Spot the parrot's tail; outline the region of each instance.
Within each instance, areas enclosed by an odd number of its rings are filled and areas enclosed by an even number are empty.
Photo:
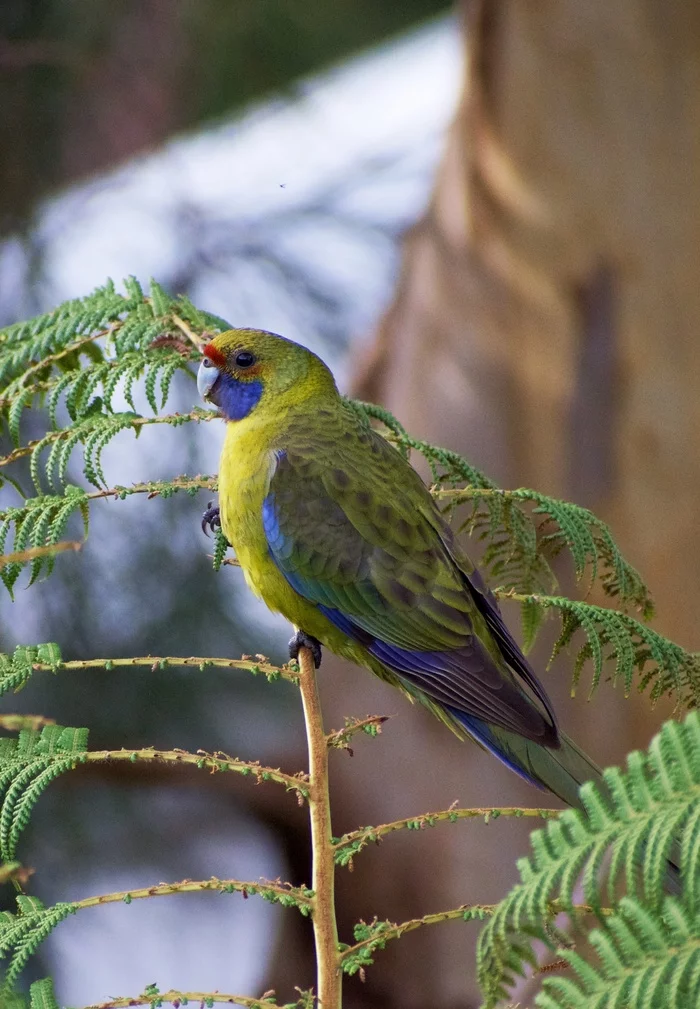
[[[481,745],[528,782],[553,793],[570,806],[582,808],[578,792],[581,785],[587,781],[593,781],[600,786],[603,792],[607,792],[600,768],[576,743],[563,733],[559,732],[560,746],[556,748],[546,747],[511,731],[494,726],[452,707],[445,706],[454,719]]]
[[[609,798],[610,794],[599,767],[571,738],[560,731],[559,737],[561,745],[556,749],[546,747],[516,735],[496,729],[481,722],[474,724],[475,720],[469,718],[469,725],[463,716],[460,721],[477,740],[526,780],[553,793],[570,806],[583,810],[579,792],[580,785],[592,780],[604,796]],[[672,848],[665,879],[665,885],[667,892],[677,895],[681,893],[680,871],[677,863],[680,853],[680,845],[676,840]]]
[[[608,793],[600,767],[569,737],[560,731],[559,736],[561,744],[557,749],[546,748],[524,739],[526,753],[525,772],[527,776],[556,795],[569,805],[578,808],[582,808],[579,792],[580,785],[592,780],[604,794]]]

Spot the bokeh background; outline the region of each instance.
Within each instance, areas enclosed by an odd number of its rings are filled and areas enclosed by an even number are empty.
[[[333,367],[344,390],[386,404],[415,435],[458,449],[506,486],[528,485],[587,504],[604,517],[657,596],[657,627],[689,648],[698,648],[700,439],[700,283],[700,7],[677,0],[547,0],[472,0],[453,9],[436,0],[383,4],[362,0],[302,4],[289,0],[129,0],[6,0],[0,7],[0,324],[29,316],[114,277],[154,278],[237,325],[270,328],[309,345]],[[43,798],[24,842],[23,859],[37,868],[31,890],[50,902],[190,876],[309,878],[304,812],[272,786],[139,767],[83,769],[56,782]],[[106,502],[95,508],[90,540],[80,555],[62,556],[50,581],[0,602],[0,646],[57,640],[65,657],[262,652],[282,661],[289,630],[250,600],[234,568],[214,574],[198,521],[207,499]],[[312,982],[309,922],[261,903],[202,893],[87,911],[61,924],[31,970],[55,976],[61,1002],[76,1005],[159,986],[257,993],[275,986],[283,999]],[[199,746],[297,770],[305,764],[296,692],[232,674],[136,671],[38,677],[9,705],[91,728],[92,746]],[[380,739],[357,741],[354,757],[333,755],[334,832],[447,806],[541,802],[541,796],[361,672],[326,656],[321,685],[328,724],[374,712],[393,715]],[[526,849],[526,826],[502,821],[393,836],[339,878],[340,931],[346,940],[359,917],[400,920],[467,902],[497,900],[515,878],[514,859]],[[475,924],[452,923],[407,936],[379,955],[366,980],[347,982],[348,1009],[467,1009],[478,1004],[473,976]],[[667,711],[604,686],[595,700],[570,699],[566,660],[545,675],[567,728],[605,764],[646,743]],[[110,483],[215,470],[223,431],[208,425],[118,439],[104,459]],[[172,407],[189,409],[194,389],[183,380]],[[547,633],[535,663],[546,663]]]

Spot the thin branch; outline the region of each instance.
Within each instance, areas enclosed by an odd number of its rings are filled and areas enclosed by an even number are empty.
[[[79,755],[79,763],[145,762],[182,764],[208,770],[212,773],[231,771],[246,776],[253,776],[259,784],[264,781],[271,781],[284,785],[287,790],[296,792],[300,801],[308,796],[308,776],[302,772],[297,775],[289,775],[278,769],[262,766],[259,762],[243,761],[218,752],[213,754],[200,750],[194,753],[179,749],[167,750],[157,750],[151,747],[135,749],[91,751]]]
[[[359,941],[343,950],[341,954],[341,961],[344,972],[352,974],[372,963],[371,954],[378,949],[383,949],[388,941],[399,938],[405,934],[424,926],[436,924],[451,920],[480,921],[495,914],[501,904],[467,904],[447,911],[428,914],[422,917],[411,919],[399,924],[375,919],[372,923],[361,922],[356,928],[356,933],[366,933]],[[552,901],[549,907],[553,916],[564,911],[607,917],[615,913],[613,908],[595,908],[585,904],[565,906],[558,901]]]
[[[273,990],[266,992],[259,998],[216,992],[184,992],[173,990],[162,992],[158,991],[155,986],[151,987],[136,997],[122,997],[88,1006],[84,1009],[127,1009],[132,1006],[143,1005],[158,1007],[169,1001],[176,1009],[190,1002],[199,1003],[200,1007],[209,1007],[216,1003],[225,1003],[248,1007],[248,1009],[265,1009],[270,1006],[276,1009],[312,1009],[317,1000],[311,991],[303,992],[298,989],[301,997],[294,1003],[281,1007],[277,1001]]]
[[[380,921],[376,919],[370,923],[361,922],[354,932],[364,935],[362,939],[341,952],[341,964],[344,973],[353,974],[373,963],[372,954],[378,949],[383,949],[388,941],[399,938],[406,933],[427,925],[437,924],[446,921],[460,919],[466,921],[476,919],[481,920],[494,914],[499,905],[468,905],[442,912],[430,914],[398,924],[387,921]]]
[[[84,543],[77,541],[63,541],[55,544],[34,547],[8,554],[0,555],[0,568],[15,563],[24,563],[42,557],[69,551],[78,552],[82,547]]]
[[[26,380],[36,373],[44,371],[48,367],[79,349],[83,346],[93,342],[102,337],[109,335],[112,329],[106,329],[77,340],[53,354],[41,359],[40,361],[32,365],[28,365],[21,375],[22,382],[26,387]],[[0,400],[0,407],[2,407],[9,401],[5,400]]]
[[[165,414],[153,417],[134,416],[126,430],[133,430],[145,426],[161,424],[177,425],[191,421],[200,422],[206,422],[220,418],[217,412],[196,407],[191,411],[184,413]],[[74,434],[74,427],[68,427],[47,434],[41,438],[32,440],[25,445],[17,448],[4,457],[0,457],[0,467],[6,466],[30,454],[41,444],[47,447],[57,441]],[[118,415],[104,414],[105,418]]]
[[[304,647],[299,650],[300,688],[304,713],[309,760],[309,810],[313,859],[312,874],[313,901],[312,912],[317,968],[317,997],[324,1009],[342,1009],[342,977],[335,910],[334,885],[335,870],[331,823],[328,772],[329,749],[323,727],[322,714],[312,653],[309,648]]]
[[[362,719],[351,717],[346,717],[346,724],[342,729],[334,730],[327,734],[326,741],[328,748],[334,748],[349,749],[348,742],[353,735],[359,732],[372,736],[378,735],[381,731],[382,726],[391,716],[372,715]]]
[[[279,903],[285,906],[296,906],[302,914],[309,915],[312,905],[312,891],[304,887],[296,887],[276,881],[264,880],[260,882],[244,881],[212,877],[207,880],[191,880],[187,879],[173,883],[162,883],[152,886],[110,893],[82,899],[71,903],[75,911],[104,904],[121,902],[128,904],[135,900],[188,892],[197,892],[209,890],[225,893],[241,892],[246,898],[250,895],[257,895],[272,903]]]
[[[198,351],[201,351],[208,341],[209,337],[201,336],[193,331],[187,322],[172,312],[171,317],[175,324],[190,341]]]
[[[140,657],[118,658],[110,659],[104,658],[62,661],[54,665],[44,662],[32,662],[33,671],[85,670],[93,668],[104,668],[107,672],[118,668],[137,667],[150,667],[153,672],[166,669],[171,666],[180,667],[197,667],[201,673],[209,668],[238,669],[250,672],[254,675],[264,675],[270,682],[281,678],[298,685],[299,675],[288,667],[276,667],[263,658],[255,662],[251,659],[230,659],[206,657],[174,657],[142,656]]]
[[[215,492],[219,489],[217,478],[203,475],[191,477],[181,475],[167,481],[152,481],[132,484],[128,487],[117,485],[113,487],[89,492],[84,496],[89,500],[94,500],[112,497],[116,499],[121,499],[134,494],[146,493],[150,498],[158,496],[164,491],[169,494],[173,489],[192,490],[206,489]]]
[[[482,808],[453,808],[398,820],[377,826],[364,827],[345,834],[335,842],[335,859],[338,864],[344,865],[351,861],[353,856],[370,843],[379,843],[382,837],[399,830],[406,829],[417,830],[431,827],[440,822],[455,822],[462,819],[483,818],[486,823],[501,816],[518,818],[527,817],[546,819],[553,819],[561,815],[561,810],[545,808],[505,807],[484,807]]]
[[[529,492],[520,489],[515,491],[496,487],[480,487],[472,486],[461,488],[447,488],[434,485],[429,488],[432,496],[439,499],[447,499],[458,502],[471,500],[477,498],[493,498],[514,499],[520,501],[530,499],[523,496]]]
[[[145,992],[136,996],[118,998],[104,1002],[91,1004],[84,1009],[127,1009],[132,1006],[144,1005],[149,1006],[159,1006],[169,1002],[178,1009],[182,1005],[192,1002],[200,1006],[210,1006],[216,1003],[225,1003],[247,1007],[251,1009],[263,1009],[268,1006],[279,1009],[278,1001],[264,996],[258,999],[249,997],[218,992],[185,992],[173,990],[152,994]],[[304,1003],[297,1003],[300,1007]]]
[[[11,732],[18,732],[24,729],[36,731],[45,726],[56,724],[56,720],[42,715],[26,714],[5,714],[0,716],[0,728],[4,729]]]
[[[12,881],[22,887],[26,886],[30,878],[35,872],[33,868],[25,866],[18,862],[14,861],[8,863],[0,864],[0,884],[4,884]]]

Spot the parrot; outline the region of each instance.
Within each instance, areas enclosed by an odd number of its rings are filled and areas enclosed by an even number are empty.
[[[216,406],[227,425],[219,472],[219,505],[204,512],[203,529],[218,526],[234,550],[249,589],[297,630],[289,645],[290,658],[297,658],[301,647],[310,647],[316,668],[321,664],[321,646],[367,669],[426,708],[462,739],[470,738],[526,781],[552,793],[568,805],[581,808],[578,788],[588,780],[603,781],[599,767],[560,729],[550,698],[505,623],[494,595],[459,543],[417,471],[369,422],[355,404],[339,393],[333,375],[321,359],[305,347],[273,333],[252,329],[231,329],[205,344],[196,382],[202,399]]]

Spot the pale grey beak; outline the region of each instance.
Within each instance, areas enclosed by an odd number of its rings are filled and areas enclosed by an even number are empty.
[[[205,400],[207,400],[210,392],[219,377],[219,371],[210,359],[205,357],[199,367],[197,378],[197,385],[200,396]]]

